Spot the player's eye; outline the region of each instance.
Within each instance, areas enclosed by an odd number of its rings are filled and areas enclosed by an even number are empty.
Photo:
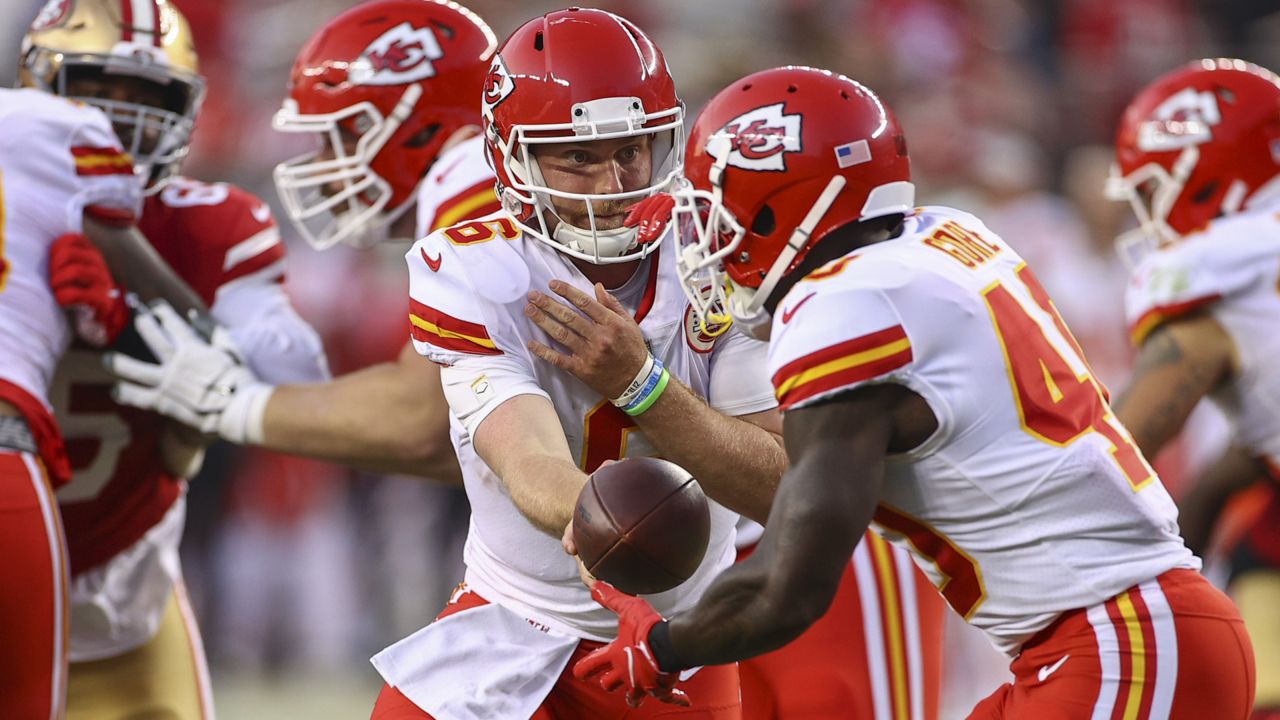
[[[619,158],[624,162],[631,163],[640,157],[640,149],[638,145],[624,147],[619,153]]]
[[[590,163],[591,159],[590,155],[586,152],[581,150],[576,150],[568,152],[566,159],[573,165],[586,165]]]

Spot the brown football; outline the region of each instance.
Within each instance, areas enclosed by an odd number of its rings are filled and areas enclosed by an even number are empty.
[[[625,460],[597,469],[579,495],[573,520],[573,534],[580,558],[592,575],[629,594],[650,594],[664,592],[687,580],[701,564],[709,542],[710,514],[706,498],[696,480],[679,465],[656,458],[635,458]]]

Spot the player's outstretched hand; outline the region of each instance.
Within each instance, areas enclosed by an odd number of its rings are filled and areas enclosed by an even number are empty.
[[[672,217],[672,210],[676,204],[673,196],[668,193],[659,193],[642,200],[631,207],[624,219],[624,227],[637,227],[637,241],[641,244],[649,244],[660,239]]]
[[[566,553],[574,557],[577,564],[580,580],[590,589],[597,581],[596,579],[587,568],[578,554],[573,532],[573,528],[574,524],[572,520],[566,526],[565,530],[562,536],[562,547]]]
[[[597,678],[605,691],[625,690],[628,706],[638,707],[646,696],[652,696],[665,703],[689,707],[689,697],[675,686],[679,674],[660,671],[647,642],[651,628],[663,619],[646,600],[623,593],[606,582],[596,581],[592,587],[592,598],[619,616],[618,635],[614,641],[594,651],[575,664],[573,671],[575,677],[583,681]]]
[[[121,404],[158,412],[209,435],[215,435],[236,443],[261,442],[263,414],[272,389],[259,381],[242,363],[230,339],[221,328],[215,330],[211,341],[204,338],[167,303],[159,301],[148,310],[139,311],[135,319],[137,331],[159,362],[153,364],[118,353],[109,353],[104,359],[105,366],[118,380],[112,395]]]
[[[94,347],[102,348],[112,344],[126,325],[129,315],[122,288],[114,280],[101,253],[82,234],[70,233],[57,238],[51,246],[49,262],[49,283],[55,297],[60,306],[71,312],[76,336]]]
[[[598,283],[594,286],[594,296],[560,280],[552,280],[548,290],[563,298],[564,303],[536,290],[529,293],[525,313],[540,328],[568,352],[561,352],[535,340],[528,341],[529,350],[541,359],[573,375],[605,398],[615,398],[623,393],[647,361],[649,354],[642,331],[630,312]]]

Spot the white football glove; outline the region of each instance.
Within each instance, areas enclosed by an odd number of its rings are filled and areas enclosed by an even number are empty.
[[[209,435],[215,435],[237,444],[260,444],[263,439],[263,419],[267,403],[274,388],[261,382],[242,362],[228,334],[219,327],[213,333],[213,342],[207,341],[168,304],[161,301],[136,315],[135,324],[139,334],[159,361],[153,364],[119,353],[108,353],[103,360],[107,370],[118,378],[111,395],[119,403],[162,414]]]

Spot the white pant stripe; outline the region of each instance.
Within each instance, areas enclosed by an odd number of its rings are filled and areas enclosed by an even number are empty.
[[[1114,627],[1103,603],[1088,608],[1087,617],[1093,629],[1097,643],[1101,668],[1102,679],[1098,697],[1093,710],[1092,720],[1108,720],[1112,715],[1118,693],[1120,678],[1119,644]]]
[[[51,692],[51,718],[63,718],[65,711],[67,668],[65,626],[65,598],[67,581],[66,574],[65,552],[59,518],[43,474],[33,455],[23,452],[20,456],[27,470],[35,494],[39,502],[51,558],[53,585],[53,656]]]
[[[214,708],[211,685],[211,679],[201,634],[183,581],[180,577],[174,584],[173,590],[188,640],[195,672],[197,685],[200,695],[200,703],[203,720],[215,720],[216,716]]]
[[[1170,714],[1176,684],[1179,659],[1175,624],[1171,609],[1157,580],[1153,579],[1139,585],[1141,596],[1146,605],[1151,618],[1155,638],[1156,664],[1155,684],[1149,720],[1167,720]]]
[[[916,568],[908,553],[895,545],[890,544],[889,549],[894,561],[897,573],[903,621],[905,647],[907,666],[911,720],[923,720],[924,698],[924,685],[923,654],[917,602]]]
[[[886,653],[881,622],[881,610],[878,590],[879,582],[872,560],[868,540],[864,537],[855,550],[853,557],[853,566],[860,598],[864,633],[866,641],[867,665],[869,672],[874,712],[876,720],[889,720],[892,716],[892,700],[887,671]]]

